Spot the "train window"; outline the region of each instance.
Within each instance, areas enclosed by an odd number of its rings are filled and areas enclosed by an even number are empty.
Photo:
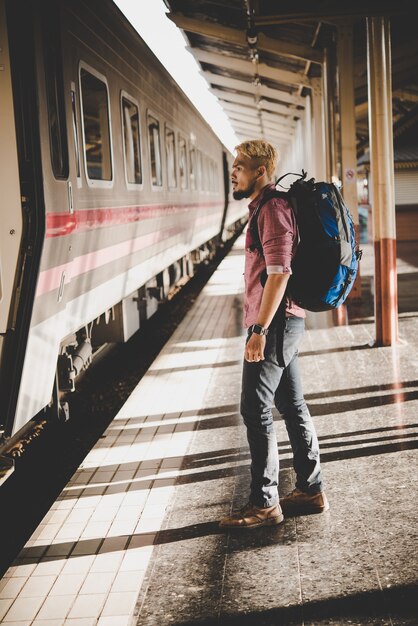
[[[76,96],[75,85],[72,81],[71,86],[71,98],[72,120],[72,124],[74,144],[76,164],[76,173],[78,180],[80,177],[80,155],[78,134],[78,130],[76,108]]]
[[[197,163],[196,152],[195,148],[191,148],[190,151],[190,184],[191,190],[196,190],[197,188]]]
[[[212,159],[211,162],[211,189],[212,191],[216,191],[216,165],[214,161]]]
[[[206,155],[202,153],[202,176],[203,180],[202,184],[203,186],[203,190],[208,191],[208,173],[209,175],[208,166],[208,159]]]
[[[67,179],[69,172],[69,165],[66,122],[62,67],[60,13],[59,6],[52,2],[47,2],[42,5],[41,11],[44,47],[44,60],[46,84],[46,92],[49,134],[52,171],[57,179]]]
[[[188,189],[188,181],[187,158],[187,152],[186,141],[183,137],[179,136],[179,162],[180,184],[180,189]]]
[[[209,160],[207,156],[203,154],[202,153],[202,158],[203,180],[203,189],[208,192],[210,188],[209,183]]]
[[[148,128],[150,152],[151,170],[151,181],[153,186],[162,186],[162,166],[161,159],[160,136],[160,127],[159,122],[156,118],[149,114],[148,115]]]
[[[212,161],[209,156],[206,158],[207,174],[207,190],[210,191],[212,190]]]
[[[175,135],[174,131],[167,127],[166,128],[165,134],[166,150],[167,164],[168,184],[169,188],[177,188],[177,163],[176,152]]]
[[[140,121],[138,105],[122,92],[121,104],[125,165],[126,180],[128,184],[141,185],[142,181],[141,144],[140,143]]]
[[[102,77],[87,70],[84,66],[80,66],[80,79],[84,146],[87,176],[89,181],[112,181],[112,174],[111,143],[109,110],[107,85]]]
[[[203,190],[203,179],[202,160],[202,154],[200,150],[197,150],[197,187],[199,190]]]

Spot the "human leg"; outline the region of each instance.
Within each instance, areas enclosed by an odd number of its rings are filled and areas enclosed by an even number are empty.
[[[303,395],[297,353],[285,369],[275,396],[275,404],[284,419],[293,453],[293,464],[296,474],[296,487],[300,490],[310,494],[322,492],[322,481],[318,439],[314,425]]]
[[[274,401],[274,394],[279,384],[283,369],[278,360],[278,343],[276,326],[272,325],[268,334],[264,353],[265,359],[259,362],[248,362],[244,360],[242,381],[241,402],[241,411],[246,427],[251,459],[251,481],[249,502],[241,509],[221,519],[220,528],[251,528],[282,523],[284,517],[279,503],[278,488],[279,460],[278,456],[277,441],[273,420],[272,409]]]
[[[284,334],[283,345],[283,351],[285,355],[286,366],[278,388],[275,395],[275,402],[276,406],[284,418],[293,454],[293,464],[296,474],[296,489],[288,496],[279,501],[285,514],[316,513],[329,509],[329,505],[323,489],[318,440],[314,425],[303,395],[298,358],[298,347],[303,336],[304,325],[302,320],[295,320],[291,319],[286,322],[287,330]]]
[[[275,505],[278,501],[278,482],[279,462],[276,435],[272,412],[275,392],[279,384],[283,370],[279,363],[277,351],[278,331],[276,327],[271,327],[266,341],[265,354],[265,359],[259,362],[251,363],[244,361],[243,370],[241,400],[241,412],[246,428],[251,457],[251,475],[250,502],[258,507],[269,507]]]

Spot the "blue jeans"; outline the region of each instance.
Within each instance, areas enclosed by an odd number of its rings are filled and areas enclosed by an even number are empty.
[[[304,333],[304,319],[296,317],[281,318],[277,315],[271,325],[266,339],[265,360],[251,363],[244,360],[241,401],[241,411],[247,430],[247,435],[251,457],[251,487],[250,500],[252,504],[261,507],[270,507],[278,502],[279,460],[277,442],[272,412],[274,404],[284,418],[293,454],[293,464],[296,474],[296,487],[302,491],[312,494],[322,491],[322,485],[318,441],[313,422],[303,396],[298,363],[298,349]]]

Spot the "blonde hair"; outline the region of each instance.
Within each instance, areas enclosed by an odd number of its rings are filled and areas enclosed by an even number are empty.
[[[240,153],[252,160],[256,160],[256,167],[263,165],[265,166],[269,178],[272,178],[276,170],[278,159],[278,154],[273,145],[263,140],[246,140],[235,147],[235,151]]]

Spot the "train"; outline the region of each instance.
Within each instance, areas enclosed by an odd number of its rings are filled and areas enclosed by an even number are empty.
[[[76,388],[78,376],[88,367],[100,346],[129,339],[157,309],[173,287],[193,274],[195,268],[246,223],[247,205],[233,199],[228,180],[232,156],[112,0],[0,0],[0,89],[3,104],[0,116],[0,188],[1,192],[0,271],[0,456],[7,465],[11,446],[25,435],[41,416],[50,419],[68,419],[68,404],[64,399]]]

